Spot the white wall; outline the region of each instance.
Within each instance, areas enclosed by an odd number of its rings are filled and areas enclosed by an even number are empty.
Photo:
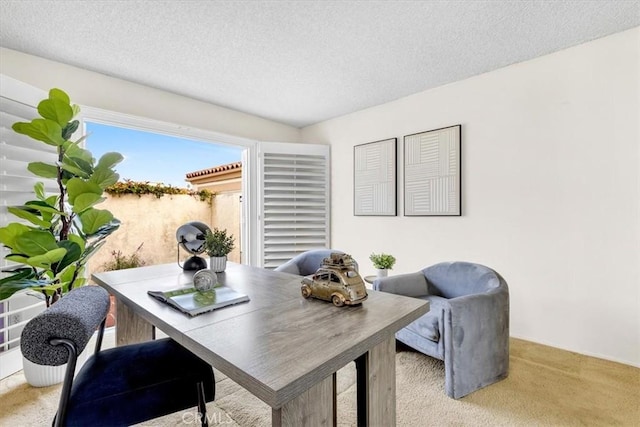
[[[640,366],[640,290],[639,89],[639,27],[615,35],[338,118],[302,129],[303,142],[332,144],[332,246],[351,253],[360,263],[364,274],[374,272],[367,256],[373,251],[392,253],[399,259],[392,273],[411,272],[444,260],[465,260],[487,264],[503,274],[511,288],[511,336]],[[354,217],[353,212],[353,145],[396,137],[402,160],[402,136],[462,123],[463,181],[463,217],[402,217],[402,167],[399,167],[399,215],[395,217]]]
[[[47,91],[54,86],[66,91],[74,102],[78,104],[186,126],[241,137],[265,141],[296,142],[300,141],[300,129],[247,114],[115,78],[0,47],[0,72],[23,82]]]

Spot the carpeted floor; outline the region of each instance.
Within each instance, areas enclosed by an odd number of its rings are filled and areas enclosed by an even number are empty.
[[[510,375],[507,379],[457,400],[450,399],[444,393],[444,364],[400,345],[397,350],[397,426],[640,426],[640,369],[552,348],[516,339],[511,339]],[[34,388],[26,384],[21,372],[0,381],[0,426],[50,426],[56,408],[60,387]],[[269,426],[271,419],[270,408],[220,373],[216,371],[217,391],[216,401],[208,404],[210,425],[241,426]],[[351,363],[338,372],[338,426],[356,426],[355,385],[355,366]],[[194,411],[174,414],[141,424],[145,426],[174,426],[194,423]]]

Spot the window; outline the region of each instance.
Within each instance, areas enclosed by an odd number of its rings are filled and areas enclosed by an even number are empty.
[[[329,181],[329,146],[302,144],[260,143],[261,181],[260,213],[262,240],[261,266],[268,268],[275,268],[297,255],[308,250],[329,247],[330,232],[329,223],[330,210]]]

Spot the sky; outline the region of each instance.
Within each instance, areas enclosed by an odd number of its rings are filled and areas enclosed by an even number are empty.
[[[120,174],[120,181],[127,179],[144,182],[159,183],[176,187],[186,188],[189,183],[184,180],[187,173],[239,161],[241,160],[242,149],[223,145],[219,145],[140,131],[87,122],[87,133],[86,146],[97,160],[106,152],[118,152],[124,156],[124,160],[115,167],[116,172]]]

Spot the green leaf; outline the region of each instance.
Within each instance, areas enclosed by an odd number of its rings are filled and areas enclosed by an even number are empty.
[[[96,184],[91,182],[86,182],[81,179],[77,178],[73,178],[67,181],[67,189],[70,203],[75,205],[75,199],[80,195],[86,193],[93,193],[101,196],[103,192],[102,188]]]
[[[70,142],[65,145],[65,156],[71,158],[78,158],[91,165],[95,162],[91,152],[79,146],[79,142]]]
[[[51,283],[51,281],[45,282],[43,281],[41,286],[32,286],[31,289],[38,291],[44,291],[50,296],[58,292],[59,288],[64,294],[68,289],[69,283]]]
[[[44,200],[45,202],[46,203],[51,206],[57,206],[58,202],[58,197],[57,195],[53,195],[49,197],[48,197]]]
[[[62,136],[64,140],[69,140],[77,130],[79,126],[79,120],[75,120],[70,122],[63,126],[62,132]]]
[[[70,233],[68,236],[68,240],[73,242],[77,244],[80,248],[81,252],[85,252],[85,243],[86,243],[84,239],[76,234]]]
[[[124,158],[120,153],[114,152],[108,152],[103,155],[100,159],[98,163],[98,168],[111,168],[122,161]]]
[[[31,230],[29,227],[19,223],[11,223],[6,226],[1,228],[0,229],[0,243],[1,243],[10,248],[13,248],[15,245],[15,239],[19,236]]]
[[[51,233],[45,231],[35,230],[31,230],[16,237],[14,250],[28,256],[42,255],[52,250],[58,249],[57,241]]]
[[[63,270],[70,265],[81,258],[82,252],[81,247],[76,243],[68,240],[58,242],[58,246],[65,249],[66,253],[62,259],[54,266],[53,270],[59,272]]]
[[[63,163],[61,166],[62,169],[76,176],[84,178],[88,178],[89,177],[91,172],[90,171],[88,172],[79,167],[67,163]]]
[[[8,207],[7,210],[17,217],[24,219],[30,222],[43,228],[49,228],[51,224],[33,213],[32,214],[33,210],[27,210],[17,207]]]
[[[5,259],[18,263],[22,264],[26,264],[28,257],[25,256],[21,254],[10,254],[5,257]]]
[[[73,212],[78,213],[78,214],[95,205],[102,202],[106,199],[94,193],[85,193],[76,197],[73,207]]]
[[[62,248],[58,248],[39,255],[33,256],[27,259],[27,264],[32,266],[41,268],[50,269],[53,264],[58,262],[63,259],[67,251],[66,249]]]
[[[105,226],[111,222],[114,218],[112,213],[107,210],[102,210],[91,208],[79,215],[82,226],[82,232],[87,235],[92,235],[98,232],[101,227]]]
[[[44,201],[46,196],[45,194],[45,190],[44,183],[42,182],[37,182],[34,186],[34,191],[36,195],[37,198]]]
[[[65,213],[61,212],[56,208],[55,207],[50,205],[44,201],[30,201],[26,203],[27,208],[28,207],[34,209],[42,213],[42,212],[46,212],[58,215],[65,215]]]
[[[107,168],[106,169],[98,166],[95,170],[89,181],[95,183],[104,189],[118,182],[119,174],[118,174]]]
[[[39,113],[43,118],[51,120],[57,123],[62,128],[66,126],[69,121],[73,118],[73,111],[69,103],[56,97],[52,99],[47,99],[43,100],[39,103],[37,108]]]
[[[49,145],[56,146],[62,145],[65,141],[62,137],[62,129],[59,124],[54,121],[46,119],[35,119],[30,122],[18,122],[13,124],[12,129],[17,133],[26,135],[34,139],[44,142]]]
[[[71,264],[73,265],[69,265],[60,272],[56,277],[60,282],[65,282],[70,283],[77,268],[76,265]]]
[[[41,177],[50,179],[54,179],[58,177],[58,170],[57,166],[49,164],[42,162],[32,162],[28,164],[27,169],[34,174]]]
[[[10,297],[17,292],[26,289],[32,288],[40,284],[44,285],[48,282],[45,281],[38,280],[32,279],[16,279],[4,283],[0,283],[0,301],[6,299]]]
[[[49,92],[49,99],[54,99],[59,100],[67,104],[70,104],[70,99],[67,93],[64,91],[58,88],[51,88]]]
[[[0,279],[0,285],[13,281],[19,280],[36,277],[35,276],[33,269],[29,268],[20,267],[13,270],[7,272],[12,274],[7,277]]]

